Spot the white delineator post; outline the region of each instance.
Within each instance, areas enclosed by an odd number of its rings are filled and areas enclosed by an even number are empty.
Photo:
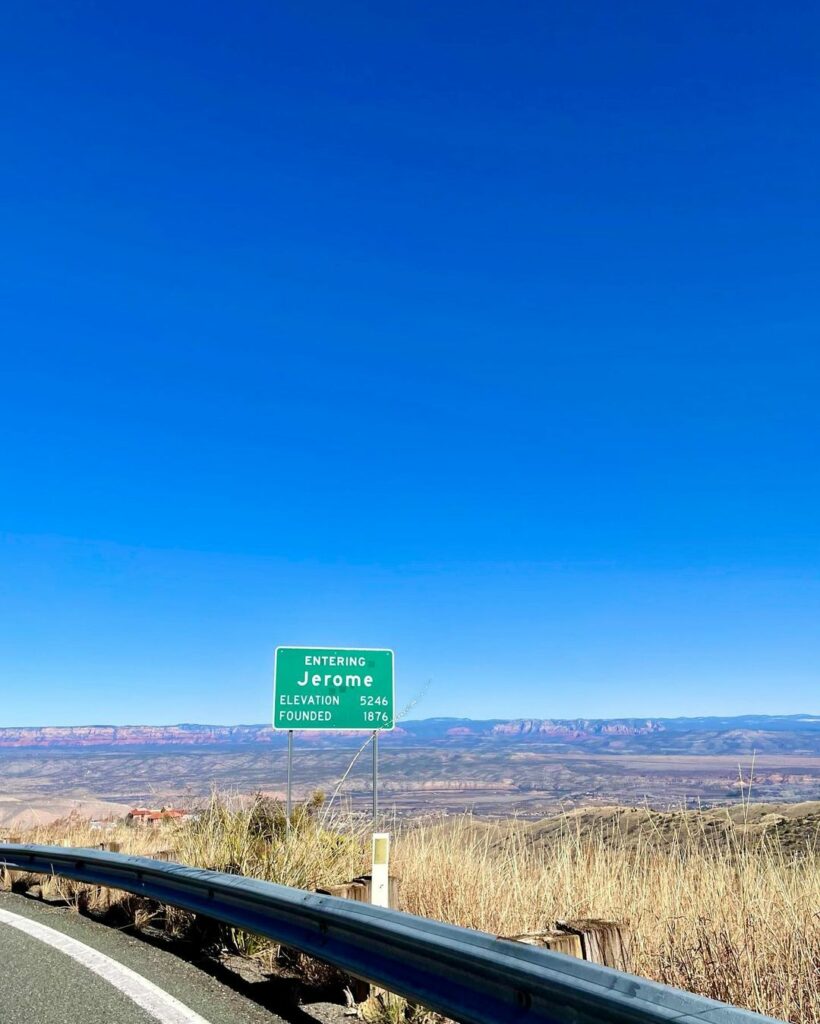
[[[389,907],[389,853],[390,837],[389,833],[374,833],[372,839],[371,904],[385,908]]]

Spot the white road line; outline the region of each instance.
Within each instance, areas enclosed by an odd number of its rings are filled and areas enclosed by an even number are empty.
[[[165,991],[124,965],[102,953],[56,930],[23,916],[0,909],[0,921],[59,950],[102,978],[123,993],[162,1024],[209,1024],[206,1020]]]

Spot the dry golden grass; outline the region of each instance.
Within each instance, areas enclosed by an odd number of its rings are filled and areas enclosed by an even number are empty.
[[[576,831],[567,817],[567,827],[545,844],[528,825],[485,823],[467,816],[431,822],[399,824],[394,831],[393,870],[401,879],[402,910],[501,935],[547,929],[558,919],[597,917],[625,922],[631,931],[634,973],[799,1024],[820,1024],[820,866],[816,849],[786,852],[764,838],[746,839],[731,829],[718,835],[694,830],[662,847],[650,839],[622,843],[604,827]],[[321,823],[318,817],[305,812],[290,842],[283,840],[281,811],[214,800],[201,821],[150,832],[122,827],[103,838],[123,843],[123,852],[150,854],[169,847],[183,863],[237,872],[310,889],[349,880],[367,869],[367,832],[349,822]],[[101,837],[79,821],[70,821],[26,834],[25,840],[83,846],[95,845]],[[249,955],[269,951],[269,945],[245,936],[234,936],[237,948]]]
[[[650,840],[624,845],[604,827],[580,834],[568,828],[548,845],[533,843],[529,827],[479,823],[464,816],[439,827],[407,829],[396,844],[395,871],[400,875],[405,910],[501,935],[548,929],[558,919],[595,917],[625,922],[632,932],[632,971],[659,981],[800,1024],[820,1023],[820,862],[814,849],[787,855],[766,840],[746,841],[731,831],[718,837],[690,835],[664,848]]]

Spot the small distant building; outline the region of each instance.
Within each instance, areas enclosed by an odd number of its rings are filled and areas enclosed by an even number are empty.
[[[106,818],[102,819],[91,819],[90,824],[90,829],[93,831],[111,831],[115,829],[117,824],[116,819],[110,818]]]
[[[169,807],[160,809],[148,808],[133,808],[126,816],[126,824],[146,828],[155,828],[173,821],[182,821],[190,816],[188,811],[183,809]]]

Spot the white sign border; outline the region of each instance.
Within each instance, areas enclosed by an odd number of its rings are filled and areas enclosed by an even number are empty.
[[[396,662],[395,651],[390,648],[344,647],[325,646],[317,645],[282,644],[275,647],[274,656],[273,701],[272,730],[281,732],[298,731],[323,732],[330,733],[375,732],[383,733],[395,731],[396,726]],[[279,650],[305,650],[351,652],[360,651],[369,652],[390,653],[392,660],[392,723],[390,727],[373,729],[372,727],[346,728],[340,728],[300,729],[288,726],[279,726],[275,725],[276,715],[276,683],[277,675],[276,668]]]

